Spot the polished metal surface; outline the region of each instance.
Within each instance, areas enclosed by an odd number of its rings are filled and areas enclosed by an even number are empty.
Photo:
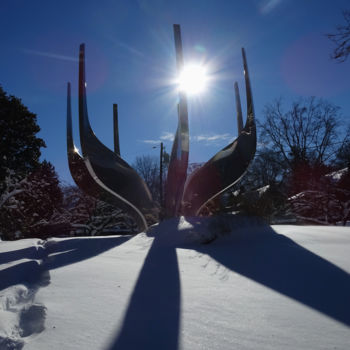
[[[173,144],[170,159],[166,184],[165,189],[165,217],[172,217],[180,215],[181,205],[187,173],[189,149],[189,140],[188,117],[187,99],[186,95],[183,91],[179,91],[178,118],[178,125]],[[176,57],[178,75],[183,70],[183,57],[181,37],[180,26],[176,24],[174,26],[174,33]]]
[[[236,82],[234,83],[235,95],[236,106],[237,120],[237,125],[238,135],[242,132],[243,126],[243,119],[241,106],[239,90],[238,83]]]
[[[119,131],[118,112],[118,106],[117,104],[113,104],[113,122],[114,140],[114,152],[119,156],[120,156],[120,152],[119,135]]]
[[[80,155],[78,150],[74,143],[72,132],[72,123],[71,100],[71,88],[70,83],[68,83],[67,90],[67,147],[68,163],[71,174],[73,179],[77,185],[81,189],[88,194],[96,198],[100,197],[99,196],[99,191],[98,186],[96,186],[95,182],[89,173],[86,167],[83,159]]]
[[[70,84],[68,82],[67,95],[67,151],[69,168],[73,179],[79,188],[89,195],[99,200],[101,200],[125,211],[126,214],[133,218],[138,227],[139,231],[143,231],[147,229],[147,223],[142,213],[137,208],[130,204],[124,199],[110,189],[104,184],[100,180],[94,170],[89,159],[81,157],[78,150],[74,143],[72,133],[72,118],[71,107]]]
[[[98,183],[104,185],[106,191],[116,196],[128,206],[130,211],[134,211],[141,217],[145,227],[147,227],[144,215],[150,214],[154,214],[154,205],[151,194],[144,181],[131,166],[115,153],[108,148],[95,136],[90,125],[87,110],[85,67],[85,48],[83,43],[80,47],[79,64],[79,117],[80,139],[84,160],[88,162],[91,168],[90,172]]]
[[[247,118],[245,126],[237,138],[233,142],[223,149],[190,176],[187,181],[185,187],[182,212],[186,215],[198,215],[207,203],[235,184],[243,176],[255,154],[256,148],[256,127],[255,123],[253,102],[250,82],[245,52],[242,48],[242,52],[245,80],[247,104]]]

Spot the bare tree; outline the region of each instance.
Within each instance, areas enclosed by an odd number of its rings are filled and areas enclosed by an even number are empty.
[[[159,200],[159,189],[160,181],[159,161],[158,157],[146,155],[136,157],[135,161],[132,166],[145,181],[151,193],[154,200]]]
[[[262,142],[266,148],[279,152],[286,166],[291,170],[297,164],[303,163],[314,164],[325,164],[334,158],[338,150],[348,139],[349,135],[343,132],[345,126],[341,119],[338,107],[324,100],[312,97],[307,99],[303,99],[293,103],[290,111],[284,111],[282,105],[282,101],[278,100],[271,104],[266,105],[264,110],[265,122],[259,124],[262,131]]]
[[[350,53],[350,11],[348,10],[343,11],[343,16],[345,20],[345,24],[336,26],[336,33],[327,35],[329,39],[330,39],[337,45],[333,52],[331,56],[334,59],[340,62],[345,62],[348,57]]]

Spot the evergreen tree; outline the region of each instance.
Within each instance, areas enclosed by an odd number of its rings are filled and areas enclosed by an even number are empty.
[[[61,210],[63,199],[63,195],[59,185],[58,176],[52,164],[44,160],[37,169],[28,176],[28,180],[31,185],[31,191],[25,194],[28,198],[26,205],[26,216],[34,215],[42,219],[49,219],[53,214],[55,210]]]
[[[0,86],[0,193],[5,190],[4,180],[12,169],[18,176],[23,178],[39,165],[40,148],[45,146],[44,140],[35,136],[41,130],[36,121],[36,115],[32,113],[22,104],[21,100],[13,96],[8,96]]]

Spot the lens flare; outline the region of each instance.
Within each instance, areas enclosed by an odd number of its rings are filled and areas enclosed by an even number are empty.
[[[204,66],[192,64],[192,65],[185,66],[179,76],[177,83],[180,91],[184,92],[191,95],[200,93],[204,91],[207,85],[208,79],[206,68]]]

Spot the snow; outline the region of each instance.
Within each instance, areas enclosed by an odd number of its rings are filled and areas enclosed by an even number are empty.
[[[219,218],[182,218],[165,221],[136,236],[111,236],[50,239],[46,241],[31,239],[0,243],[0,345],[0,349],[44,350],[73,349],[259,349],[348,349],[350,342],[350,257],[350,228],[283,225],[267,226],[255,219],[224,217]]]
[[[334,182],[338,182],[341,178],[343,176],[347,173],[348,169],[347,168],[343,168],[343,169],[336,171],[333,172],[324,176],[331,178]]]

